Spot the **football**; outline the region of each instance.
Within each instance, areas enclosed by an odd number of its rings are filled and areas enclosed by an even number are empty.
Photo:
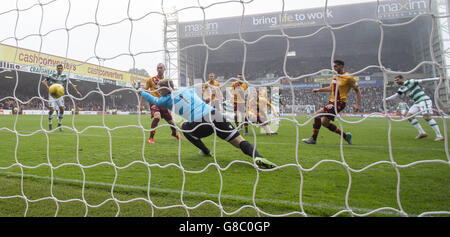
[[[64,95],[64,87],[60,84],[56,84],[58,83],[51,85],[49,89],[49,91],[50,95],[54,98],[59,98]]]

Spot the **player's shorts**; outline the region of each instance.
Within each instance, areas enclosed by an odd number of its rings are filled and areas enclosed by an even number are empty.
[[[155,105],[151,104],[150,103],[151,117],[152,118],[153,118],[155,113],[158,112],[161,114],[161,118],[165,119],[165,120],[169,121],[173,119],[169,109],[165,108],[161,108]]]
[[[49,107],[52,107],[50,108],[56,109],[60,107],[64,107],[64,99],[63,97],[57,98],[57,99],[53,97],[49,94]]]
[[[184,133],[188,134],[196,139],[200,139],[214,134],[214,129],[212,125],[213,123],[216,128],[216,133],[218,137],[226,141],[230,141],[241,135],[238,130],[234,128],[232,124],[226,120],[225,116],[219,111],[211,111],[211,119],[209,116],[205,116],[202,120],[202,122],[185,122],[181,125],[181,129],[183,129]],[[217,120],[212,118],[222,118]],[[185,131],[187,130],[193,130],[191,131]],[[213,120],[212,122],[209,120]]]
[[[327,105],[323,107],[324,112],[327,113],[334,114],[332,115],[326,115],[326,116],[329,120],[334,121],[336,113],[336,112],[338,113],[345,109],[346,103],[341,101],[339,101],[336,103],[337,107],[337,112],[335,109],[335,102],[328,101]],[[331,105],[330,108],[329,107],[328,109],[329,105]]]
[[[408,113],[415,115],[415,114],[419,114],[423,115],[428,114],[433,114],[432,103],[432,101],[430,100],[423,100],[425,101],[421,101],[412,105],[409,110]]]
[[[405,109],[404,109],[400,111],[401,115],[404,116],[406,115],[408,111]]]

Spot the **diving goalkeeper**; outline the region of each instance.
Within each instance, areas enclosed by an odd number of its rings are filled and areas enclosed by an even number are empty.
[[[196,95],[194,88],[181,88],[174,90],[173,82],[167,78],[159,81],[157,87],[162,97],[155,97],[141,89],[138,89],[138,93],[147,101],[159,107],[163,107],[167,108],[186,119],[187,121],[182,123],[181,127],[186,138],[194,145],[200,149],[199,155],[206,156],[210,156],[210,152],[201,139],[209,136],[214,133],[215,126],[217,136],[233,145],[237,148],[241,149],[243,153],[253,158],[254,162],[259,168],[266,169],[270,169],[277,166],[268,160],[262,157],[256,149],[247,141],[241,136],[237,129],[234,128],[231,123],[227,121],[224,115],[207,104]]]

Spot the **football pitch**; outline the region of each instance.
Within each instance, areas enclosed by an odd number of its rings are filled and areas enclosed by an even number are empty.
[[[48,129],[47,116],[29,115],[11,116],[5,115],[0,117],[0,216],[148,216],[163,217],[230,216],[234,217],[271,216],[443,216],[450,211],[450,167],[445,141],[435,142],[433,130],[422,118],[418,119],[430,137],[419,140],[413,139],[417,134],[417,130],[406,121],[390,121],[385,118],[343,118],[352,123],[334,122],[353,134],[353,145],[342,144],[339,136],[322,127],[316,145],[302,144],[301,139],[311,136],[313,121],[306,117],[296,117],[296,123],[288,116],[281,120],[277,135],[271,137],[261,133],[259,128],[249,126],[250,132],[245,138],[255,145],[262,155],[279,166],[273,170],[260,170],[255,168],[250,158],[226,142],[213,136],[204,139],[205,144],[214,152],[214,157],[202,157],[197,154],[198,150],[184,138],[181,142],[170,136],[170,128],[162,121],[156,132],[155,144],[147,144],[150,122],[149,116],[127,115],[66,115],[63,122],[64,130],[47,133],[40,128]],[[445,137],[443,119],[437,118],[441,131]]]

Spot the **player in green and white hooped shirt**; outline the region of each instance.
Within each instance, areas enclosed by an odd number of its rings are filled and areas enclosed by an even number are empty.
[[[50,86],[56,83],[63,85],[64,89],[68,83],[77,93],[81,98],[83,96],[82,95],[77,89],[70,81],[67,76],[62,74],[63,70],[63,66],[60,64],[56,66],[57,72],[45,78],[46,79],[42,81],[42,83],[47,89],[48,90]],[[57,109],[59,108],[59,113],[57,113],[58,117],[58,126],[59,128],[60,126],[60,131],[62,131],[61,127],[61,123],[63,118],[64,112],[64,99],[65,98],[61,97],[57,99],[53,98],[49,93],[49,130],[53,129],[52,128],[52,124],[53,112]]]
[[[410,108],[406,116],[410,122],[419,132],[419,134],[416,139],[424,138],[428,136],[421,126],[417,119],[416,120],[415,115],[419,113],[423,115],[423,117],[433,129],[436,134],[436,138],[435,141],[443,141],[444,139],[440,132],[439,127],[435,120],[431,116],[433,113],[432,105],[432,101],[430,97],[426,95],[423,89],[419,84],[422,82],[429,81],[439,80],[439,78],[432,78],[419,80],[417,79],[411,79],[407,80],[401,75],[397,75],[394,79],[396,83],[399,87],[397,93],[385,99],[388,100],[394,99],[401,95],[405,94],[415,102]]]
[[[409,108],[408,104],[406,102],[402,101],[401,100],[398,104],[397,109],[397,111],[400,111],[401,116],[404,117],[406,116],[404,115],[406,115]]]

